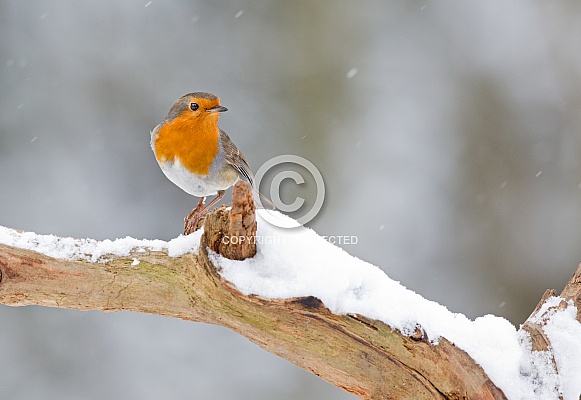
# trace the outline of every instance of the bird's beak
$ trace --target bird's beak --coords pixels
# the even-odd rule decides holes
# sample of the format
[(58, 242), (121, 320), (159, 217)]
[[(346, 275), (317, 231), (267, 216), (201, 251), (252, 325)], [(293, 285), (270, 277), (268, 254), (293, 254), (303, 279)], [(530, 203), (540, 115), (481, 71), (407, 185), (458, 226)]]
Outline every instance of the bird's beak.
[(224, 112), (228, 110), (226, 107), (219, 105), (218, 105), (211, 108), (206, 109), (207, 112)]

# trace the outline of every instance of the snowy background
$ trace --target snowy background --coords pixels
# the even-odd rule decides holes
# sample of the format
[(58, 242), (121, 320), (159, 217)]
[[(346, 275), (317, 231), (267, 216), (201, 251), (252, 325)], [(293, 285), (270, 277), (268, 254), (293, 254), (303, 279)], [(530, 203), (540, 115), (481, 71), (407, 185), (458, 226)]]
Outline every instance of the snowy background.
[[(217, 94), (228, 109), (220, 122), (255, 168), (279, 154), (295, 154), (313, 161), (325, 178), (327, 194), (322, 212), (309, 225), (321, 235), (357, 235), (358, 244), (343, 246), (348, 252), (374, 264), (409, 288), (471, 318), (490, 313), (508, 318), (515, 325), (525, 320), (546, 288), (561, 289), (580, 260), (581, 218), (581, 6), (576, 2), (421, 2), (340, 1), (296, 2), (271, 1), (209, 2), (106, 1), (96, 2), (17, 1), (0, 1), (0, 225), (58, 235), (102, 239), (128, 236), (169, 239), (181, 233), (182, 219), (197, 202), (167, 180), (160, 171), (149, 148), (149, 131), (161, 121), (175, 100), (189, 91), (204, 90)], [(222, 328), (145, 315), (0, 307), (0, 399), (203, 398), (228, 399), (349, 399), (354, 398)], [(292, 185), (282, 193), (291, 197)]]

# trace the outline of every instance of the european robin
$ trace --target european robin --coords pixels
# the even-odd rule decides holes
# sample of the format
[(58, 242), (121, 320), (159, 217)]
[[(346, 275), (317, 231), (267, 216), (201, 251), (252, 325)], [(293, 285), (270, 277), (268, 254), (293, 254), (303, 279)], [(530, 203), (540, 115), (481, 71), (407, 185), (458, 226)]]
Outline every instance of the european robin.
[[(163, 122), (155, 127), (151, 134), (151, 146), (161, 169), (167, 178), (186, 192), (200, 198), (198, 205), (185, 219), (184, 234), (189, 234), (195, 230), (199, 220), (205, 216), (211, 207), (223, 197), (226, 190), (240, 180), (248, 183), (254, 190), (254, 176), (244, 156), (226, 133), (218, 127), (219, 114), (228, 110), (222, 106), (218, 97), (212, 94), (203, 92), (193, 92), (185, 95), (176, 101)], [(208, 205), (204, 206), (205, 196), (217, 195)]]

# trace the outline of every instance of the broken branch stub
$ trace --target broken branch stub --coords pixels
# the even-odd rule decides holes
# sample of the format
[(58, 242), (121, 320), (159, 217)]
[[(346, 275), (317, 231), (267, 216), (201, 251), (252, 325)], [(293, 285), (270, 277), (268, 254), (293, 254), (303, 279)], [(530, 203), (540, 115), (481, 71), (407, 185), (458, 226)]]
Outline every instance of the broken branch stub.
[(257, 226), (255, 212), (255, 206), (250, 185), (244, 182), (239, 182), (233, 187), (232, 198), (232, 207), (230, 211), (224, 206), (215, 210), (207, 216), (204, 225), (204, 237), (201, 243), (207, 243), (209, 248), (214, 251), (229, 259), (238, 260), (242, 260), (253, 257), (256, 253), (256, 232)]

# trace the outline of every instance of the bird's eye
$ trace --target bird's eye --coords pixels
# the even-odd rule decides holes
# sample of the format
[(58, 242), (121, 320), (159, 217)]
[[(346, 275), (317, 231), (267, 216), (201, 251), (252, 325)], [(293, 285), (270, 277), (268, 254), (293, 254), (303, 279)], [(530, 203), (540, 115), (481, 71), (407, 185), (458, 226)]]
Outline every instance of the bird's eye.
[(193, 102), (190, 104), (190, 108), (192, 111), (196, 111), (199, 107), (199, 105), (197, 103)]

